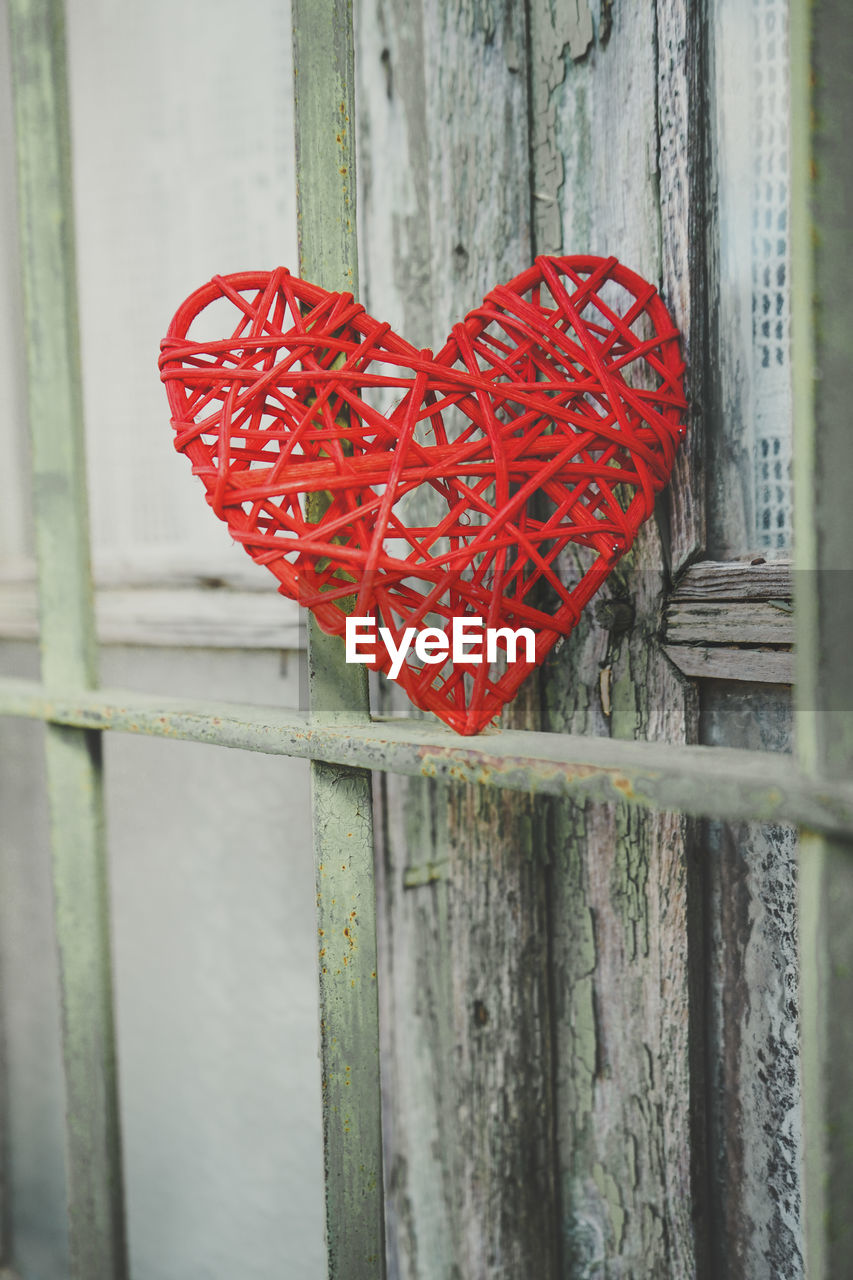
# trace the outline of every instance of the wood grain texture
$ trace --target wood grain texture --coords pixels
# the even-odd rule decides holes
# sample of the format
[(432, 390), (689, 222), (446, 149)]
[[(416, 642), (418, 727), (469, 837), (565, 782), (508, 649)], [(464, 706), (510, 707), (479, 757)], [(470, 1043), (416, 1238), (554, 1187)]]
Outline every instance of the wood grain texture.
[(668, 552), (674, 573), (703, 551), (706, 544), (705, 487), (706, 426), (705, 401), (707, 334), (707, 252), (705, 226), (708, 194), (707, 147), (705, 127), (708, 89), (706, 36), (707, 0), (656, 0), (656, 26), (658, 157), (661, 234), (661, 289), (683, 335), (683, 353), (686, 361), (685, 384), (689, 405), (689, 430), (675, 461), (672, 477), (664, 500), (669, 520)]
[[(801, 1181), (802, 1109), (799, 1051), (799, 1010), (796, 830), (786, 824), (708, 822), (702, 831), (708, 953), (707, 980), (710, 1186), (715, 1227), (712, 1237), (714, 1275), (752, 1280), (799, 1280), (803, 1275)], [(741, 683), (716, 683), (703, 690), (702, 742), (783, 754), (792, 751), (793, 719), (789, 690), (780, 687), (757, 690)]]
[(664, 645), (663, 652), (683, 675), (696, 679), (709, 679), (739, 681), (750, 683), (792, 684), (794, 675), (794, 655), (787, 649), (741, 648), (718, 645), (691, 644), (687, 645)]
[(561, 207), (566, 164), (555, 133), (558, 92), (564, 80), (568, 62), (583, 59), (594, 39), (592, 15), (586, 0), (577, 4), (534, 3), (529, 6), (529, 42), (533, 232), (537, 253), (580, 252), (580, 246), (564, 245)]
[[(329, 1280), (383, 1280), (385, 1253), (372, 794), (367, 771), (313, 760), (311, 766), (311, 793), (317, 906), (327, 1263)], [(295, 0), (292, 7), (300, 275), (327, 289), (358, 293), (354, 42), (351, 0)], [(322, 632), (313, 616), (307, 621), (310, 715), (345, 724), (362, 724), (370, 719), (366, 668), (346, 664), (342, 640)], [(308, 508), (308, 520), (319, 517), (316, 493)]]
[(678, 578), (671, 595), (672, 601), (693, 600), (791, 600), (793, 588), (791, 564), (781, 561), (758, 563), (701, 561), (692, 565)]
[[(270, 754), (315, 759), (409, 776), (568, 799), (581, 803), (618, 801), (659, 812), (682, 811), (691, 815), (794, 823), (828, 835), (848, 837), (853, 833), (853, 783), (812, 776), (769, 754), (628, 739), (509, 730), (462, 739), (444, 726), (424, 720), (380, 719), (361, 726), (311, 716), (307, 713), (263, 705), (146, 695), (125, 690), (50, 692), (36, 681), (0, 677), (0, 706), (3, 714), (46, 720), (62, 725), (178, 739)], [(441, 878), (442, 858), (432, 858), (408, 870), (405, 877), (424, 883)]]
[(716, 0), (709, 13), (708, 68), (708, 176), (709, 198), (705, 236), (708, 259), (708, 332), (713, 361), (706, 380), (705, 402), (709, 428), (710, 464), (707, 491), (708, 553), (719, 561), (747, 554), (752, 547), (755, 518), (751, 429), (752, 355), (752, 321), (750, 229), (738, 206), (750, 184), (750, 136), (743, 126), (743, 85), (749, 74), (749, 51), (746, 40), (736, 38), (746, 16), (743, 6)]
[[(680, 817), (640, 817), (616, 808), (557, 808), (553, 817), (552, 947), (554, 968), (557, 1129), (562, 1176), (563, 1276), (694, 1275), (699, 1267), (694, 1176), (701, 1162), (701, 1129), (694, 1104), (696, 1049), (692, 970), (697, 939), (691, 924), (691, 870), (686, 851), (686, 823)], [(577, 251), (613, 252), (661, 286), (678, 324), (689, 332), (691, 297), (685, 254), (690, 191), (685, 190), (683, 146), (687, 49), (675, 30), (678, 14), (646, 5), (614, 7), (606, 41), (601, 33), (582, 62), (568, 64), (556, 101), (556, 139), (567, 164), (562, 202), (564, 244)], [(610, 626), (619, 611), (591, 611), (545, 667), (544, 688), (550, 730), (686, 741), (696, 733), (694, 701), (655, 642), (666, 583), (669, 539), (650, 521), (605, 588), (604, 595), (630, 605), (634, 624)], [(663, 125), (658, 114), (661, 93), (668, 103)]]
[(793, 644), (794, 626), (792, 605), (785, 601), (680, 601), (667, 605), (665, 612), (665, 633), (667, 642), (675, 645), (695, 643), (699, 644), (744, 645), (780, 645), (789, 647)]
[[(559, 1237), (555, 1208), (545, 872), (538, 856), (537, 811), (530, 798), (389, 777), (382, 780), (380, 966), (383, 1045), (389, 1275), (402, 1280), (511, 1280), (527, 1274), (556, 1280)], [(365, 304), (415, 344), (442, 345), (450, 328), (497, 282), (510, 278), (531, 261), (525, 8), (495, 0), (372, 0), (360, 9), (360, 170)], [(513, 708), (512, 723), (534, 725), (536, 683)], [(386, 685), (383, 706), (402, 709)], [(425, 521), (436, 515), (421, 496)]]
[[(552, 1147), (545, 877), (540, 858), (532, 856), (534, 801), (469, 787), (407, 786), (396, 779), (383, 779), (382, 890), (384, 905), (384, 954), (389, 958), (388, 987), (384, 990), (387, 1115), (390, 1274), (394, 1275), (474, 1277), (554, 1276), (557, 1250)], [(447, 861), (440, 878), (422, 883), (408, 872), (438, 853)]]

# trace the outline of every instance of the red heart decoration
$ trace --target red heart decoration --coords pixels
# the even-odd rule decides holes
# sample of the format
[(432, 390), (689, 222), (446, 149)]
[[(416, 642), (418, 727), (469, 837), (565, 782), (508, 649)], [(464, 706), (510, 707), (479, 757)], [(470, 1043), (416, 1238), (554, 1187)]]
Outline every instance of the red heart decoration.
[[(672, 470), (686, 407), (677, 331), (654, 287), (610, 257), (539, 257), (533, 267), (494, 291), (457, 326), (438, 355), (415, 349), (345, 294), (332, 293), (290, 275), (286, 270), (215, 277), (182, 304), (163, 342), (159, 365), (170, 403), (178, 450), (188, 455), (214, 510), (255, 561), (269, 567), (284, 594), (312, 609), (323, 631), (343, 636), (347, 614), (373, 618), (399, 647), (405, 628), (450, 627), (454, 618), (478, 618), (490, 628), (530, 628), (535, 634), (535, 661), (435, 662), (408, 655), (397, 678), (414, 704), (435, 713), (459, 733), (478, 733), (514, 695), (527, 674), (576, 623), (581, 610), (631, 543)], [(189, 331), (198, 320), (222, 336), (195, 340)], [(389, 671), (391, 659), (380, 642), (372, 666)], [(569, 546), (575, 548), (576, 569), (557, 560)]]

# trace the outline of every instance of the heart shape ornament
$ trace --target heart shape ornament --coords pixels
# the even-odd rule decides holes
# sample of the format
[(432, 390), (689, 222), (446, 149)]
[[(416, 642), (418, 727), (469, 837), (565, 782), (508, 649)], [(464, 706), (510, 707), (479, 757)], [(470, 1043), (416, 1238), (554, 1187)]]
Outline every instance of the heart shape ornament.
[[(582, 609), (630, 545), (671, 472), (686, 410), (677, 330), (654, 287), (611, 257), (542, 257), (509, 283), (497, 287), (457, 325), (438, 355), (411, 346), (344, 293), (332, 293), (280, 270), (216, 277), (183, 302), (162, 344), (160, 360), (179, 451), (186, 453), (205, 488), (208, 503), (254, 560), (274, 573), (282, 593), (311, 609), (324, 632), (344, 636), (348, 617), (358, 618), (359, 658), (395, 676), (412, 701), (463, 734), (479, 733), (514, 695), (527, 674), (576, 623)], [(454, 626), (468, 643), (452, 648)]]

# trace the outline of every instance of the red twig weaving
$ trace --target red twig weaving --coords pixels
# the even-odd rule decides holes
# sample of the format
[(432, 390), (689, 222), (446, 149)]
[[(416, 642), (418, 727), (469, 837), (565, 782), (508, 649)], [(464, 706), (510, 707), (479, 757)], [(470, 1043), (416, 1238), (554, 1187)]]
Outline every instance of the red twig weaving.
[[(422, 662), (410, 650), (397, 679), (415, 705), (434, 712), (461, 734), (481, 731), (514, 695), (526, 675), (575, 624), (581, 610), (628, 548), (669, 476), (686, 417), (678, 334), (654, 287), (610, 257), (539, 257), (531, 268), (493, 292), (455, 328), (439, 354), (415, 349), (345, 294), (331, 293), (280, 270), (216, 277), (182, 304), (162, 344), (160, 363), (179, 448), (205, 485), (208, 503), (250, 555), (276, 575), (282, 592), (311, 609), (325, 632), (342, 635), (350, 612), (388, 629), (397, 648), (407, 628), (450, 630), (454, 618), (478, 618), (487, 627), (535, 632), (535, 663), (496, 649), (494, 662)], [(380, 643), (373, 665), (388, 671), (391, 659)], [(210, 341), (191, 332), (215, 323), (218, 336)]]

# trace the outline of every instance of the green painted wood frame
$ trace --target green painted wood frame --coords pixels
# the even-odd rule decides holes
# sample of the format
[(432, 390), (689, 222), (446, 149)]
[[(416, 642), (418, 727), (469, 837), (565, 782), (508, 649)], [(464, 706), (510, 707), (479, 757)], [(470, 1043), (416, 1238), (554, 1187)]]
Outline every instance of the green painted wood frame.
[[(850, 660), (850, 638), (853, 633), (853, 528), (850, 493), (853, 470), (853, 435), (849, 423), (853, 386), (849, 339), (853, 329), (853, 287), (841, 264), (849, 261), (850, 220), (853, 213), (853, 164), (848, 127), (853, 109), (853, 15), (845, 0), (798, 0), (792, 7), (792, 200), (796, 667), (797, 749), (802, 769), (825, 782), (850, 778), (853, 761), (853, 667)], [(800, 937), (805, 1156), (805, 1223), (807, 1275), (816, 1278), (849, 1275), (853, 1256), (853, 1103), (853, 851), (850, 840), (801, 831), (800, 884)]]
[[(48, 690), (72, 684), (84, 690), (96, 685), (96, 650), (89, 555), (82, 399), (79, 351), (64, 12), (62, 0), (12, 0), (9, 7), (14, 75), (18, 181), (33, 478), (33, 497), (39, 583), (42, 680)], [(67, 1105), (66, 1131), (71, 1268), (74, 1280), (121, 1280), (127, 1273), (110, 956), (100, 734), (47, 721), (45, 742)]]
[[(372, 791), (367, 769), (313, 759), (310, 767), (317, 901), (327, 1258), (329, 1280), (381, 1280), (385, 1269)], [(297, 193), (300, 275), (328, 289), (358, 292), (353, 24), (351, 0), (292, 0)], [(312, 722), (354, 727), (370, 722), (366, 667), (346, 665), (342, 640), (322, 633), (312, 615), (308, 624), (309, 699)]]
[[(848, 579), (851, 538), (847, 478), (853, 471), (853, 439), (845, 426), (853, 379), (844, 341), (853, 326), (851, 295), (842, 271), (853, 191), (853, 167), (843, 131), (852, 107), (853, 20), (842, 0), (792, 0), (794, 192), (793, 283), (796, 448), (798, 765), (745, 752), (508, 732), (461, 741), (446, 729), (409, 721), (370, 721), (362, 669), (346, 670), (337, 644), (311, 630), (311, 715), (145, 697), (126, 691), (97, 691), (89, 566), (62, 0), (10, 0), (37, 539), (41, 606), (42, 682), (0, 680), (0, 712), (45, 721), (68, 1091), (69, 1206), (74, 1280), (121, 1280), (126, 1271), (99, 745), (104, 728), (184, 738), (312, 759), (321, 992), (329, 1266), (335, 1280), (374, 1280), (382, 1269), (382, 1183), (371, 814), (368, 768), (472, 780), (486, 786), (605, 798), (616, 792), (634, 804), (719, 817), (791, 820), (801, 824), (803, 1034), (806, 1126), (807, 1245), (810, 1277), (843, 1275), (853, 1242), (848, 1188), (853, 1180), (853, 1034), (848, 1017), (853, 967), (853, 786), (850, 781), (853, 683), (846, 651), (853, 615)], [(326, 286), (357, 290), (351, 5), (348, 0), (294, 0), (301, 271)]]

